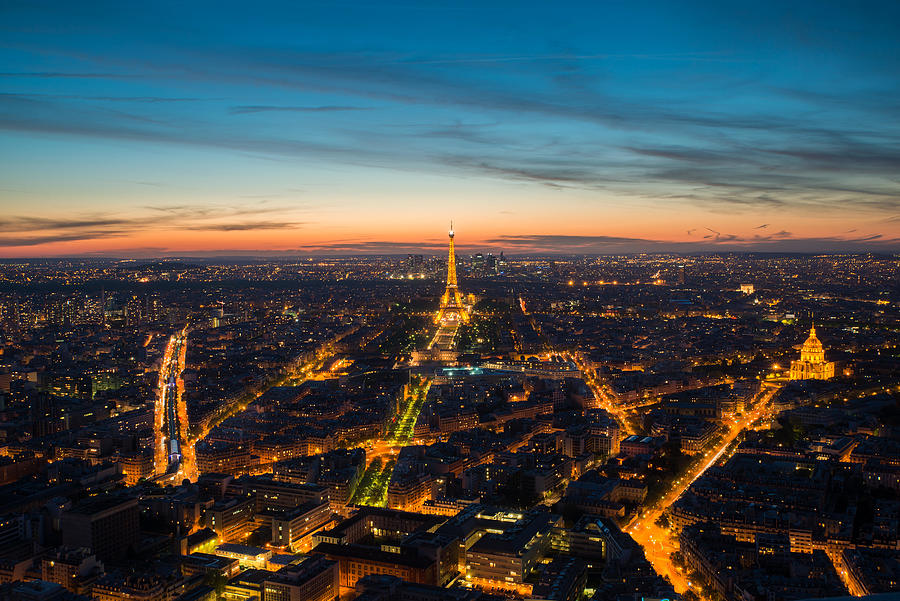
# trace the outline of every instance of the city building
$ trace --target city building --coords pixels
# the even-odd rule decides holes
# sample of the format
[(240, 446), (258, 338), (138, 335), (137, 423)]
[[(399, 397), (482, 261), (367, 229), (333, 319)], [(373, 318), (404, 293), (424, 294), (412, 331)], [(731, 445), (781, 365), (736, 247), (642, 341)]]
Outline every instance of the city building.
[(321, 543), (315, 547), (314, 552), (322, 555), (339, 564), (340, 588), (353, 588), (358, 580), (370, 574), (385, 574), (397, 577), (409, 582), (438, 585), (438, 567), (435, 561), (426, 557), (414, 554), (389, 552), (365, 545), (350, 544), (338, 545), (331, 543)]
[(95, 555), (87, 548), (75, 549), (61, 548), (41, 559), (41, 579), (45, 581), (59, 584), (72, 593), (85, 594), (89, 592), (94, 581), (103, 573), (104, 567), (102, 563), (98, 562)]
[(216, 502), (205, 512), (206, 525), (215, 532), (220, 541), (231, 542), (242, 541), (254, 526), (253, 521), (254, 509), (257, 501), (253, 495), (244, 496)]
[(140, 572), (132, 574), (108, 573), (101, 577), (93, 586), (92, 593), (94, 601), (174, 601), (186, 588), (186, 581), (178, 571), (164, 573)]
[(60, 519), (63, 545), (70, 548), (90, 548), (99, 560), (120, 559), (134, 549), (140, 536), (138, 520), (139, 514), (138, 501), (134, 498), (122, 498), (110, 495), (104, 495), (84, 500), (63, 513)]
[(552, 532), (562, 524), (561, 518), (546, 511), (535, 510), (523, 515), (500, 532), (489, 531), (468, 548), (466, 555), (466, 580), (479, 587), (489, 589), (496, 588), (530, 596), (533, 586), (525, 580), (550, 548)]
[(331, 505), (326, 501), (317, 502), (309, 501), (291, 510), (287, 510), (279, 514), (275, 514), (272, 519), (272, 546), (279, 548), (288, 549), (293, 552), (308, 552), (312, 546), (312, 535), (318, 530), (332, 522), (332, 515)]
[(425, 502), (433, 498), (434, 477), (426, 472), (419, 473), (411, 471), (405, 473), (395, 474), (389, 482), (387, 494), (387, 503), (388, 507), (402, 511), (420, 511)]
[(269, 560), (273, 555), (273, 550), (233, 543), (225, 543), (216, 547), (214, 554), (217, 556), (233, 560), (237, 560), (240, 566), (245, 568), (266, 569)]
[(339, 598), (339, 578), (338, 563), (321, 556), (310, 556), (298, 564), (286, 566), (265, 579), (263, 583), (264, 597), (265, 601), (331, 601)]

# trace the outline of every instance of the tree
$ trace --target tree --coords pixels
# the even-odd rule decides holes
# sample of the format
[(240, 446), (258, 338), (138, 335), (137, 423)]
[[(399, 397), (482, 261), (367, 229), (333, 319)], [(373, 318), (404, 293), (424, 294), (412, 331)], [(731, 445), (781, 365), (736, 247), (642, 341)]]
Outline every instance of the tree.
[(203, 581), (205, 585), (209, 586), (215, 590), (216, 599), (221, 599), (224, 594), (225, 588), (228, 582), (228, 579), (225, 575), (218, 571), (214, 571), (207, 574)]

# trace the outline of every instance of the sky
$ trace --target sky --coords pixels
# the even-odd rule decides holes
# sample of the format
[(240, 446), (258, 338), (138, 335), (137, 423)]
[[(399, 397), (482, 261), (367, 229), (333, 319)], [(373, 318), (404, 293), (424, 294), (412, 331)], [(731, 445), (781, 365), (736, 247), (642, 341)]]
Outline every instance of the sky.
[(795, 252), (900, 252), (900, 1), (609, 1), (573, 2), (388, 0), (368, 2), (53, 2), (5, 0), (0, 12), (0, 257), (83, 256), (149, 257), (199, 255), (395, 254), (444, 251), (449, 220), (453, 219), (458, 250), (541, 254), (730, 251)]

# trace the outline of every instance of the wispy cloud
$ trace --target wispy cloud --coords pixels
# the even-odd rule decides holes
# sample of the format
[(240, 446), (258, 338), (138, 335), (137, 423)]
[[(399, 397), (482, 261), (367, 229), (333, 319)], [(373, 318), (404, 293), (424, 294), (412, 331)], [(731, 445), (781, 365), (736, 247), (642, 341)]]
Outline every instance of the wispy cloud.
[(285, 112), (310, 113), (333, 112), (358, 111), (371, 110), (372, 107), (342, 106), (282, 106), (260, 105), (243, 105), (231, 107), (230, 112), (233, 114), (247, 114), (267, 112)]
[(86, 229), (78, 232), (69, 232), (50, 234), (19, 236), (12, 236), (0, 235), (0, 248), (19, 247), (32, 247), (65, 242), (84, 241), (97, 241), (112, 238), (118, 238), (127, 235), (128, 231), (110, 230), (112, 229), (100, 230), (90, 230)]
[(40, 216), (13, 216), (0, 220), (0, 247), (31, 247), (58, 243), (80, 241), (96, 241), (127, 236), (150, 228), (161, 233), (169, 231), (205, 231), (232, 232), (294, 229), (302, 227), (303, 223), (297, 221), (245, 219), (250, 216), (284, 212), (285, 208), (271, 207), (256, 208), (248, 207), (178, 205), (145, 207), (143, 211), (125, 218), (105, 213), (85, 214), (69, 218), (51, 218)]
[(135, 222), (129, 219), (113, 218), (105, 216), (98, 215), (79, 218), (52, 218), (29, 216), (14, 216), (0, 220), (0, 232), (17, 232), (22, 233), (39, 230), (57, 230), (90, 229), (109, 227), (119, 227), (131, 225)]
[[(297, 250), (308, 253), (321, 253), (334, 254), (391, 255), (428, 252), (433, 253), (438, 253), (446, 251), (446, 243), (442, 241), (405, 242), (374, 240), (360, 240), (356, 241), (338, 241), (304, 246)], [(465, 246), (460, 248), (464, 250)]]
[(889, 238), (878, 234), (849, 238), (840, 236), (826, 237), (792, 237), (790, 232), (783, 231), (771, 236), (761, 236), (743, 237), (732, 234), (716, 234), (714, 238), (699, 242), (688, 242), (609, 236), (528, 235), (502, 236), (484, 241), (489, 245), (499, 248), (509, 249), (509, 253), (550, 254), (621, 254), (648, 252), (677, 252), (682, 253), (720, 251), (751, 252), (865, 252), (873, 249), (882, 252), (897, 252), (900, 248), (900, 237)]
[(90, 73), (68, 72), (2, 72), (0, 77), (7, 78), (29, 78), (52, 79), (133, 79), (141, 76), (132, 74), (110, 73)]
[(27, 99), (50, 99), (73, 100), (88, 101), (134, 103), (171, 103), (194, 102), (208, 101), (210, 98), (188, 97), (141, 96), (112, 96), (69, 94), (25, 93), (0, 93), (0, 96)]
[(214, 223), (188, 226), (182, 229), (204, 231), (219, 231), (223, 232), (242, 231), (265, 230), (296, 229), (304, 224), (297, 222), (254, 221), (256, 222), (234, 223)]

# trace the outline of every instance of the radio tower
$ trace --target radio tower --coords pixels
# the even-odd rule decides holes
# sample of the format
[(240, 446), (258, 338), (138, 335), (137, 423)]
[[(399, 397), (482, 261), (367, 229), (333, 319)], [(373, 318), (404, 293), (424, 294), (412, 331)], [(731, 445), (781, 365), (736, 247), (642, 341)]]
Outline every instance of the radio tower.
[(436, 322), (451, 321), (468, 321), (468, 316), (467, 311), (463, 304), (457, 283), (453, 225), (451, 220), (449, 235), (449, 250), (446, 288), (441, 298), (440, 309), (435, 320)]

